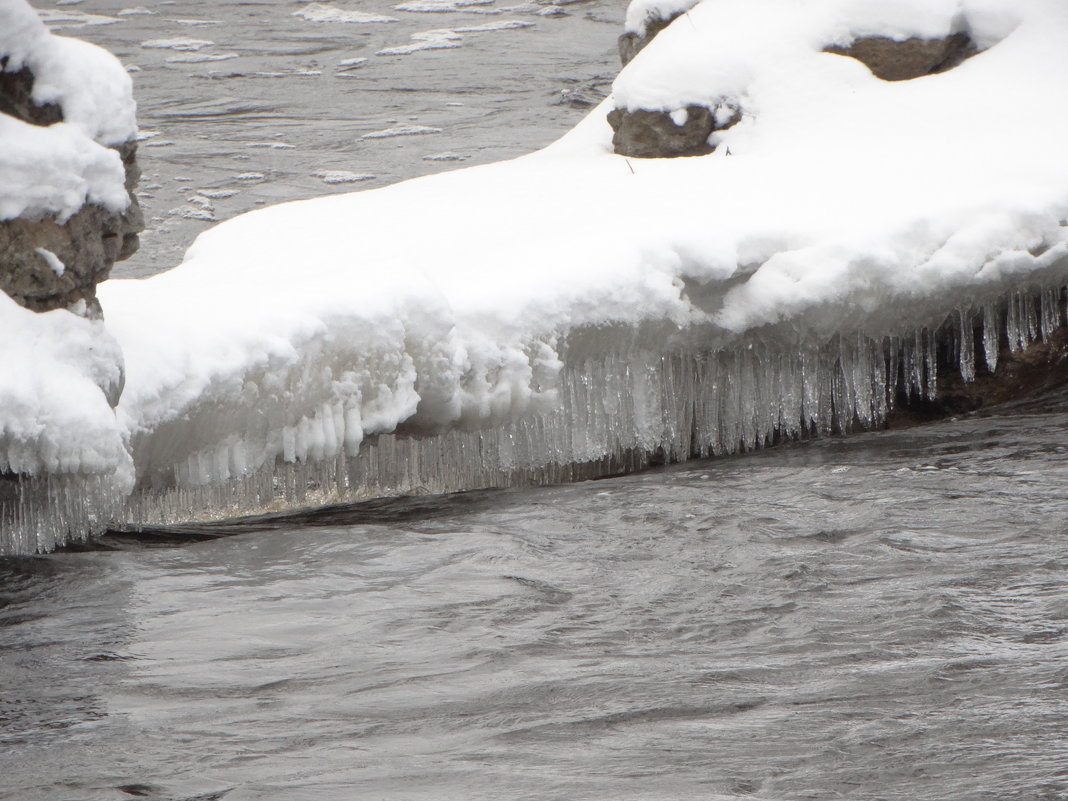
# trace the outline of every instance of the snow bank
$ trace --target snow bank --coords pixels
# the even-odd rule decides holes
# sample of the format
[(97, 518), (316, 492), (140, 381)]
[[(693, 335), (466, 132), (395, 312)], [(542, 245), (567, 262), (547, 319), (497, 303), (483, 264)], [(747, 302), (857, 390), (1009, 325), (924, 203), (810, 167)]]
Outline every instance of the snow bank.
[(136, 111), (130, 78), (118, 60), (102, 49), (82, 41), (51, 35), (34, 10), (22, 0), (0, 0), (0, 57), (6, 56), (4, 72), (15, 72), (28, 67), (35, 75), (32, 98), (37, 105), (56, 104), (62, 108), (64, 123), (46, 128), (26, 124), (0, 115), (0, 135), (4, 144), (0, 151), (0, 220), (26, 215), (54, 214), (64, 219), (86, 202), (100, 203), (115, 212), (125, 209), (129, 201), (123, 186), (124, 174), (120, 156), (110, 148), (136, 136)]
[[(129, 380), (120, 405), (141, 486), (167, 502), (136, 502), (130, 518), (171, 519), (197, 513), (197, 503), (223, 515), (277, 502), (280, 483), (299, 488), (282, 502), (302, 503), (309, 482), (345, 497), (407, 488), (456, 489), (512, 479), (559, 479), (582, 462), (613, 470), (659, 448), (680, 456), (757, 446), (776, 432), (826, 431), (882, 420), (900, 379), (913, 393), (934, 395), (936, 350), (954, 343), (964, 377), (975, 374), (974, 326), (982, 326), (987, 365), (993, 367), (999, 340), (1016, 349), (1060, 325), (1060, 289), (1068, 278), (1068, 160), (1061, 156), (1067, 131), (1068, 9), (1058, 0), (915, 2), (908, 0), (825, 0), (801, 5), (783, 0), (706, 0), (664, 31), (621, 73), (608, 100), (559, 143), (523, 159), (424, 178), (377, 190), (286, 204), (240, 216), (201, 235), (179, 268), (144, 281), (108, 281), (99, 293), (126, 356)], [(630, 160), (613, 154), (606, 113), (615, 106), (669, 111), (728, 102), (743, 110), (742, 121), (719, 134), (717, 152), (697, 158)], [(939, 35), (965, 29), (988, 49), (947, 73), (893, 84), (878, 80), (858, 61), (821, 51), (861, 35)], [(948, 340), (938, 331), (949, 314), (957, 327)]]
[(102, 322), (89, 320), (63, 310), (36, 314), (21, 307), (0, 292), (0, 330), (5, 331), (2, 379), (0, 383), (0, 471), (27, 474), (115, 474), (119, 483), (129, 489), (132, 481), (131, 463), (116, 416), (108, 402), (108, 396), (117, 397), (122, 381), (122, 357), (115, 340), (107, 333)]
[[(134, 451), (142, 484), (209, 485), (283, 463), (355, 458), (367, 436), (396, 431), (424, 436), (450, 429), (487, 431), (560, 409), (569, 369), (626, 349), (654, 353), (677, 348), (715, 352), (761, 335), (785, 343), (822, 343), (836, 333), (856, 337), (905, 336), (937, 325), (950, 312), (1026, 286), (1062, 282), (1068, 246), (1068, 161), (1060, 157), (1068, 121), (1062, 98), (1068, 87), (1068, 10), (1053, 0), (912, 3), (833, 0), (802, 6), (784, 1), (706, 0), (656, 38), (617, 79), (613, 97), (555, 146), (516, 161), (416, 180), (379, 190), (287, 204), (245, 215), (202, 234), (179, 269), (144, 281), (110, 282), (100, 292), (128, 361), (129, 379), (121, 407), (132, 423)], [(670, 109), (737, 101), (744, 120), (721, 135), (724, 148), (701, 159), (628, 160), (612, 155), (605, 113), (613, 105)], [(820, 51), (870, 32), (892, 37), (941, 35), (964, 28), (982, 32), (989, 49), (949, 73), (896, 84), (882, 82), (856, 61)], [(917, 336), (915, 360), (930, 373), (934, 335)], [(634, 448), (655, 442), (655, 434), (629, 440)], [(931, 387), (919, 366), (915, 388)]]
[[(122, 357), (117, 344), (100, 321), (92, 321), (61, 309), (37, 314), (21, 307), (0, 291), (0, 329), (5, 339), (0, 363), (0, 463), (0, 519), (0, 553), (29, 553), (43, 551), (101, 530), (118, 517), (134, 485), (134, 472), (125, 433), (107, 399), (116, 399), (122, 383)], [(7, 481), (10, 475), (21, 475), (18, 486)]]

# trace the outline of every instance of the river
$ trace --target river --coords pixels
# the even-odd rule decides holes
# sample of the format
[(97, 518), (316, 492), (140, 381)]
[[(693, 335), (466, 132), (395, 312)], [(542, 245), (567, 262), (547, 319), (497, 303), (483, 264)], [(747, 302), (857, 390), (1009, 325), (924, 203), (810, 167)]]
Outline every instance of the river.
[[(731, 458), (564, 486), (394, 500), (259, 521), (105, 537), (98, 549), (0, 561), (0, 800), (20, 801), (453, 799), (618, 800), (776, 799), (1066, 801), (1068, 792), (1068, 393), (1056, 393), (994, 413), (907, 429), (824, 439)], [(157, 3), (168, 14), (219, 20), (186, 32), (240, 57), (176, 68), (164, 53), (138, 43), (171, 36), (145, 15), (118, 16), (119, 7), (88, 1), (59, 9), (124, 19), (74, 30), (137, 62), (142, 125), (167, 145), (143, 149), (148, 214), (169, 226), (152, 231), (129, 274), (153, 272), (206, 221), (167, 213), (205, 192), (238, 192), (215, 202), (213, 217), (276, 200), (333, 191), (314, 171), (374, 172), (369, 186), (452, 164), (422, 158), (450, 151), (474, 164), (542, 145), (583, 113), (559, 97), (561, 87), (592, 94), (609, 67), (622, 8), (595, 2), (563, 7), (568, 16), (522, 16), (535, 26), (465, 35), (461, 48), (390, 57), (372, 53), (407, 42), (411, 32), (497, 19), (454, 12), (335, 29), (289, 16), (303, 3)], [(366, 96), (332, 71), (354, 52), (368, 52)], [(283, 64), (321, 76), (196, 78), (201, 70), (283, 72)], [(442, 128), (441, 133), (362, 139), (401, 123)], [(486, 67), (493, 58), (503, 71), (525, 62), (512, 82)], [(401, 16), (384, 5), (364, 4), (360, 11)], [(341, 108), (350, 91), (369, 104)], [(299, 108), (332, 110), (303, 121)], [(248, 146), (277, 139), (295, 148)]]

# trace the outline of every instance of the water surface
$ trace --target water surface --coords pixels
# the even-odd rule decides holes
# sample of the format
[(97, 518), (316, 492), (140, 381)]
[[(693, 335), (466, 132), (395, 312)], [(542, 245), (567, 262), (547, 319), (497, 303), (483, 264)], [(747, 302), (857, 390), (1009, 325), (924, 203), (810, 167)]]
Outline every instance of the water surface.
[(1065, 554), (1068, 416), (1060, 399), (1051, 408), (817, 443), (571, 486), (399, 501), (247, 526), (236, 535), (147, 548), (144, 542), (115, 537), (117, 551), (62, 554), (3, 563), (0, 569), (0, 797), (14, 799), (569, 799), (1067, 799), (1068, 786), (1068, 558)]

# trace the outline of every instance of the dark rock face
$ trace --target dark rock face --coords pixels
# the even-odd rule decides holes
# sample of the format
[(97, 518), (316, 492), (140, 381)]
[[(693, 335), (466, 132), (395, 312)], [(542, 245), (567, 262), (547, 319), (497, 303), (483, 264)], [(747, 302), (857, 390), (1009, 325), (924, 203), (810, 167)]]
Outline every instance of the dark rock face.
[[(136, 161), (136, 143), (131, 141), (117, 148), (125, 167), (125, 186), (131, 203), (123, 213), (115, 213), (95, 204), (87, 204), (63, 223), (52, 217), (28, 217), (0, 221), (0, 289), (25, 307), (38, 312), (67, 307), (84, 299), (88, 316), (100, 316), (95, 292), (96, 284), (107, 278), (114, 263), (133, 254), (139, 246), (138, 234), (144, 227), (143, 215), (134, 193), (140, 174)], [(62, 110), (54, 104), (36, 105), (31, 99), (34, 77), (29, 68), (0, 73), (0, 112), (30, 124), (46, 126), (62, 121)], [(38, 249), (50, 251), (65, 267), (60, 276)], [(8, 62), (0, 57), (0, 70)]]
[(624, 67), (660, 32), (682, 13), (671, 15), (668, 19), (656, 18), (647, 21), (644, 36), (631, 32), (625, 33), (618, 38), (618, 46), (621, 62)]
[(677, 125), (669, 113), (640, 109), (633, 111), (615, 109), (608, 114), (608, 121), (614, 130), (613, 143), (616, 154), (639, 158), (660, 158), (704, 155), (713, 152), (714, 148), (708, 141), (712, 133), (729, 128), (740, 119), (740, 113), (735, 110), (722, 124), (717, 122), (717, 114), (707, 107), (696, 105), (686, 107), (687, 119), (683, 125)]
[(955, 33), (943, 39), (929, 39), (911, 38), (899, 42), (885, 37), (875, 36), (859, 38), (848, 47), (834, 45), (824, 48), (824, 52), (852, 57), (862, 62), (880, 79), (890, 81), (908, 80), (947, 71), (977, 53), (978, 49), (966, 33)]
[(0, 112), (32, 124), (46, 126), (63, 120), (61, 108), (53, 104), (37, 105), (30, 99), (35, 77), (27, 67), (13, 72), (1, 71), (6, 68), (8, 57), (0, 57)]

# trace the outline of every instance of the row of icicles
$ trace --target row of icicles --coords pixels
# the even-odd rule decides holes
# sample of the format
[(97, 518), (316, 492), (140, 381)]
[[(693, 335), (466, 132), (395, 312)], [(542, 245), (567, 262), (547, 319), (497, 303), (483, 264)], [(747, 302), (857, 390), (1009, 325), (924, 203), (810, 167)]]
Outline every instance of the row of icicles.
[(965, 382), (977, 377), (976, 351), (980, 349), (987, 371), (995, 371), (1002, 343), (1015, 354), (1039, 340), (1048, 342), (1063, 320), (1061, 288), (1018, 292), (958, 309), (940, 327), (922, 327), (906, 335), (840, 334), (817, 346), (772, 329), (734, 346), (713, 351), (697, 349), (665, 353), (644, 342), (622, 352), (569, 362), (560, 375), (558, 404), (551, 412), (517, 418), (492, 429), (451, 428), (430, 436), (379, 435), (365, 440), (356, 456), (341, 455), (316, 462), (276, 462), (256, 472), (212, 484), (177, 483), (169, 489), (138, 492), (124, 502), (107, 496), (107, 484), (91, 477), (35, 478), (22, 480), (17, 503), (0, 504), (0, 554), (49, 550), (111, 525), (125, 528), (216, 519), (409, 493), (443, 493), (490, 487), (546, 484), (638, 470), (658, 462), (726, 454), (766, 446), (778, 440), (822, 435), (880, 426), (902, 396), (932, 400), (938, 395), (938, 366), (954, 359)]

